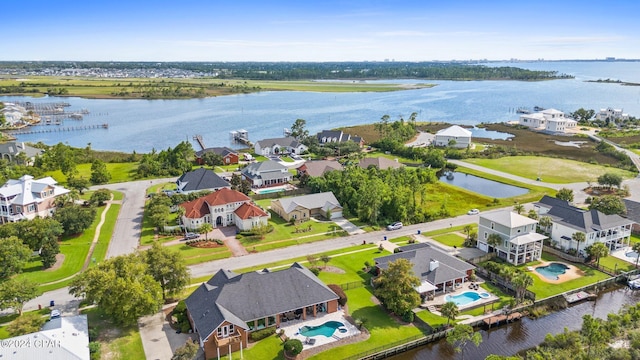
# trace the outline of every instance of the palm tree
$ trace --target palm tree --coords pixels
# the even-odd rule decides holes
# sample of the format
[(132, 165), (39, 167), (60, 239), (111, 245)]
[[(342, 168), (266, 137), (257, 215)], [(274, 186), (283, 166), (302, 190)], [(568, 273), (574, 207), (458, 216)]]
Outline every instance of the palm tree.
[(208, 233), (213, 230), (213, 225), (205, 222), (205, 223), (201, 225), (199, 230), (205, 234), (205, 240), (208, 240)]
[(545, 230), (543, 231), (548, 231), (548, 228), (552, 225), (552, 221), (550, 217), (548, 216), (542, 216), (539, 220), (539, 226)]
[(589, 247), (588, 246), (588, 251), (589, 255), (596, 258), (597, 260), (597, 265), (599, 268), (599, 264), (600, 258), (605, 257), (609, 254), (609, 250), (606, 245), (600, 242), (597, 242), (597, 243)]
[(493, 248), (493, 252), (497, 252), (497, 245), (499, 245), (502, 241), (502, 240), (501, 236), (495, 233), (493, 233), (489, 235), (487, 239), (487, 243)]
[(640, 242), (637, 242), (633, 244), (632, 249), (635, 253), (636, 251), (636, 263), (635, 265), (637, 269), (638, 263), (639, 258), (640, 260)]
[(532, 277), (525, 273), (517, 273), (511, 280), (512, 285), (515, 287), (516, 293), (516, 300), (520, 302), (524, 299), (524, 294), (527, 287), (532, 286), (534, 282)]
[(516, 203), (513, 208), (514, 211), (518, 214), (520, 214), (525, 210), (524, 205), (520, 204), (521, 203)]
[(454, 320), (458, 316), (459, 312), (458, 306), (453, 302), (445, 302), (440, 309), (441, 315), (447, 318), (447, 327), (449, 326), (450, 322), (450, 320)]
[(576, 241), (577, 243), (576, 254), (579, 255), (579, 247), (580, 243), (585, 241), (586, 240), (586, 236), (585, 233), (580, 232), (576, 232), (572, 234), (572, 240)]
[(473, 229), (471, 225), (465, 225), (463, 229), (463, 231), (466, 235), (468, 240), (470, 236), (470, 234), (472, 230)]

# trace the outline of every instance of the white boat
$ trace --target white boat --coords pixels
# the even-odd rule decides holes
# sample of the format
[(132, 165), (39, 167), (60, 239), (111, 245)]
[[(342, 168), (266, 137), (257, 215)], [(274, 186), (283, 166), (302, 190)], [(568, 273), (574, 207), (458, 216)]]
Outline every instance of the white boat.
[(629, 288), (635, 290), (640, 289), (640, 278), (638, 279), (628, 281), (628, 284)]

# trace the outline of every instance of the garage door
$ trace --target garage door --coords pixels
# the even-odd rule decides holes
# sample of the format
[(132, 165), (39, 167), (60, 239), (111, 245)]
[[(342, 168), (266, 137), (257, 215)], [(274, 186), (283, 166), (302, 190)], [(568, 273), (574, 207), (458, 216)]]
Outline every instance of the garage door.
[(331, 219), (333, 219), (338, 218), (343, 216), (342, 213), (341, 209), (340, 211), (333, 211), (331, 214)]
[(483, 251), (488, 252), (488, 245), (485, 243), (478, 242), (477, 247), (479, 249)]

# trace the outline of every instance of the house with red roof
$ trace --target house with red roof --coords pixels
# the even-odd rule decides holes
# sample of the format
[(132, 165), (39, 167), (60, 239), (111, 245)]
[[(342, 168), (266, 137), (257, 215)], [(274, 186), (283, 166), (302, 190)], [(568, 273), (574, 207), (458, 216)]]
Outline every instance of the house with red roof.
[(184, 209), (184, 214), (182, 217), (182, 222), (188, 230), (196, 230), (206, 223), (212, 224), (214, 228), (236, 225), (240, 231), (248, 231), (258, 226), (267, 225), (269, 214), (254, 204), (250, 198), (242, 193), (228, 188), (222, 188), (218, 190), (200, 198), (180, 204), (179, 206)]

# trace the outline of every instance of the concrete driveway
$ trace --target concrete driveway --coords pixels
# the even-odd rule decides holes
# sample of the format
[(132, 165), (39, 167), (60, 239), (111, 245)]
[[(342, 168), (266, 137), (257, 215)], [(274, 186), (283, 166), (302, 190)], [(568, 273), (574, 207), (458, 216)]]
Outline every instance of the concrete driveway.
[(178, 334), (171, 327), (167, 320), (167, 316), (176, 304), (167, 305), (159, 312), (153, 315), (147, 316), (139, 319), (138, 324), (141, 338), (145, 354), (147, 360), (170, 360), (176, 349), (184, 345), (187, 340), (192, 340), (196, 338), (194, 334)]

